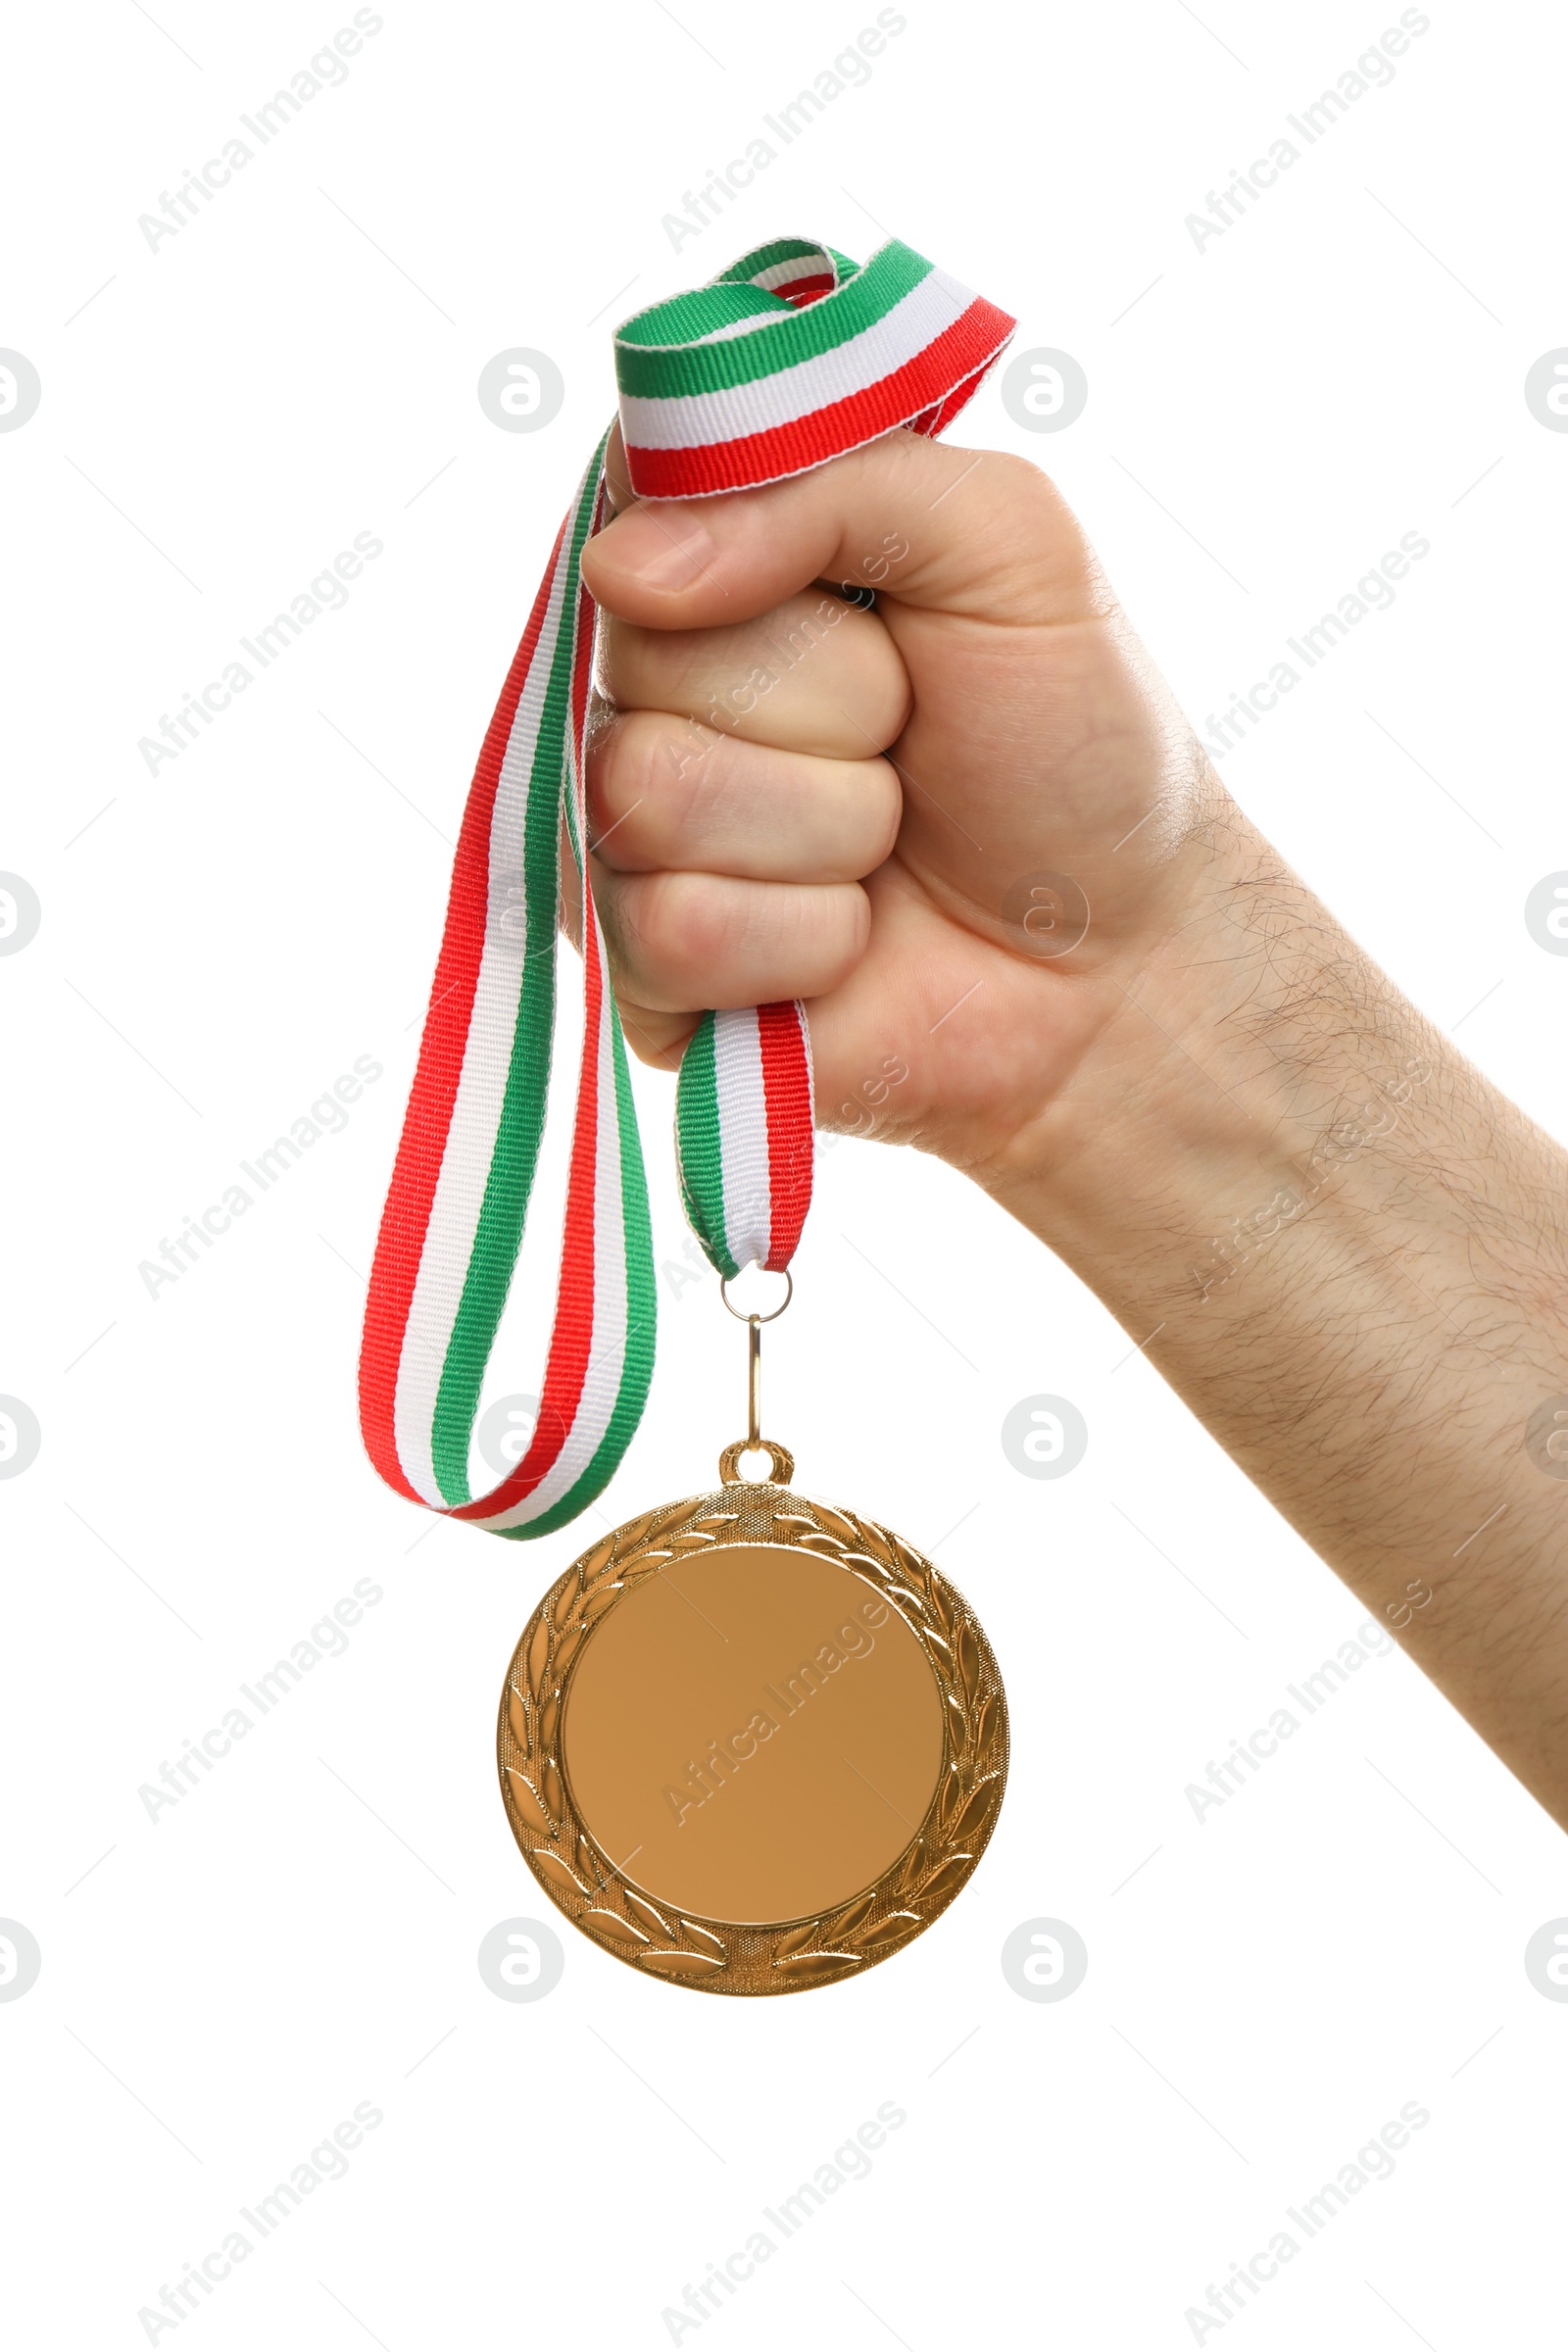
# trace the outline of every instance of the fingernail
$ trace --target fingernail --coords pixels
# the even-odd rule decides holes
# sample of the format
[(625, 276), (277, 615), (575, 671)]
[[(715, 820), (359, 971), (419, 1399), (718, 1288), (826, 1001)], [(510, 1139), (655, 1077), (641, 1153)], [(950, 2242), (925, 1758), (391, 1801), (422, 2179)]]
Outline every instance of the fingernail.
[(711, 564), (716, 551), (707, 526), (688, 509), (672, 508), (662, 512), (644, 504), (617, 518), (612, 527), (616, 557), (646, 585), (676, 590), (690, 585)]

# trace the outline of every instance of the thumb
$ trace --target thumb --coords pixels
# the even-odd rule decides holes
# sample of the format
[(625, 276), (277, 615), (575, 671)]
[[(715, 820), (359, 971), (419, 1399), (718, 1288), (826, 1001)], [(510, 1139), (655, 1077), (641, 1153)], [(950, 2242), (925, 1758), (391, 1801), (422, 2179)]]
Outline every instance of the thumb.
[(1076, 520), (1046, 475), (1010, 454), (953, 448), (902, 429), (825, 465), (763, 488), (689, 501), (641, 502), (624, 508), (585, 548), (581, 572), (592, 596), (608, 612), (648, 628), (692, 629), (739, 622), (764, 613), (814, 581), (853, 582), (879, 590), (913, 608), (1023, 625), (1088, 619), (1105, 612), (1113, 601)]

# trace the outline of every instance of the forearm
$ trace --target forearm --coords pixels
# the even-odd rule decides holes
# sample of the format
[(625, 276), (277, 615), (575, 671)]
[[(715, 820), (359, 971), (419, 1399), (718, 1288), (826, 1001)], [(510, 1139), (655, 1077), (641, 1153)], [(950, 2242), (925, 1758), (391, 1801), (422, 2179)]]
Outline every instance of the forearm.
[(1184, 852), (1193, 868), (1180, 918), (1142, 967), (1087, 977), (1114, 1005), (1079, 1076), (985, 1180), (1001, 1200), (1076, 1268), (1247, 1473), (1407, 1647), (1544, 1804), (1568, 1824), (1568, 1476), (1549, 1475), (1550, 1399), (1563, 1398), (1562, 1471), (1568, 1473), (1568, 1159), (1422, 1019), (1220, 795), (1213, 818)]

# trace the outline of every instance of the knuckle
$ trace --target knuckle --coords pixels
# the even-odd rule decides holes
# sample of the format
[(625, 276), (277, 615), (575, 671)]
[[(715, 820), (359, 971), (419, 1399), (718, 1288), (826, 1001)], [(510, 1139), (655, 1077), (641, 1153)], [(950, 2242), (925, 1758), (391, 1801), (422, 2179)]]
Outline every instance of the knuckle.
[(1040, 509), (1056, 504), (1056, 495), (1047, 472), (1038, 463), (1019, 453), (1006, 451), (987, 452), (987, 466), (995, 468), (995, 479), (1010, 505), (1015, 502), (1037, 503)]
[(725, 957), (734, 945), (737, 925), (733, 891), (709, 876), (697, 873), (665, 872), (643, 878), (636, 890), (638, 931), (644, 954), (666, 975), (710, 969)]
[(988, 458), (987, 471), (995, 467), (987, 486), (991, 501), (990, 521), (998, 563), (1018, 577), (1048, 584), (1054, 598), (1089, 612), (1103, 610), (1112, 602), (1099, 563), (1081, 527), (1051, 475), (1031, 460), (1014, 452), (998, 452)]
[(596, 840), (607, 845), (603, 853), (612, 867), (636, 867), (658, 857), (691, 817), (706, 762), (705, 732), (661, 710), (637, 710), (619, 712), (604, 723), (590, 751), (589, 785)]

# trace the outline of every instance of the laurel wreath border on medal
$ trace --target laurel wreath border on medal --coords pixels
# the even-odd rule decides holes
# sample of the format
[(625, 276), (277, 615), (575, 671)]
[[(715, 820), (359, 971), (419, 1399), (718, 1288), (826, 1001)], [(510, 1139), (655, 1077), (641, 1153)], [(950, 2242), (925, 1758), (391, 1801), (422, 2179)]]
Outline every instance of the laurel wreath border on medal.
[[(520, 1849), (544, 1890), (572, 1923), (612, 1956), (669, 1983), (722, 1994), (779, 1994), (841, 1981), (893, 1954), (934, 1922), (973, 1872), (994, 1829), (1004, 1787), (1008, 1744), (1005, 1699), (995, 1659), (974, 1613), (931, 1561), (881, 1525), (775, 1485), (742, 1481), (643, 1514), (597, 1542), (551, 1587), (525, 1627), (511, 1663), (498, 1717), (498, 1765), (508, 1815)], [(782, 1544), (837, 1561), (872, 1586), (918, 1637), (943, 1699), (944, 1751), (937, 1790), (917, 1832), (887, 1873), (851, 1899), (812, 1916), (761, 1926), (689, 1917), (633, 1886), (586, 1831), (574, 1805), (560, 1753), (560, 1728), (572, 1671), (592, 1631), (624, 1592), (682, 1557), (732, 1543)]]

